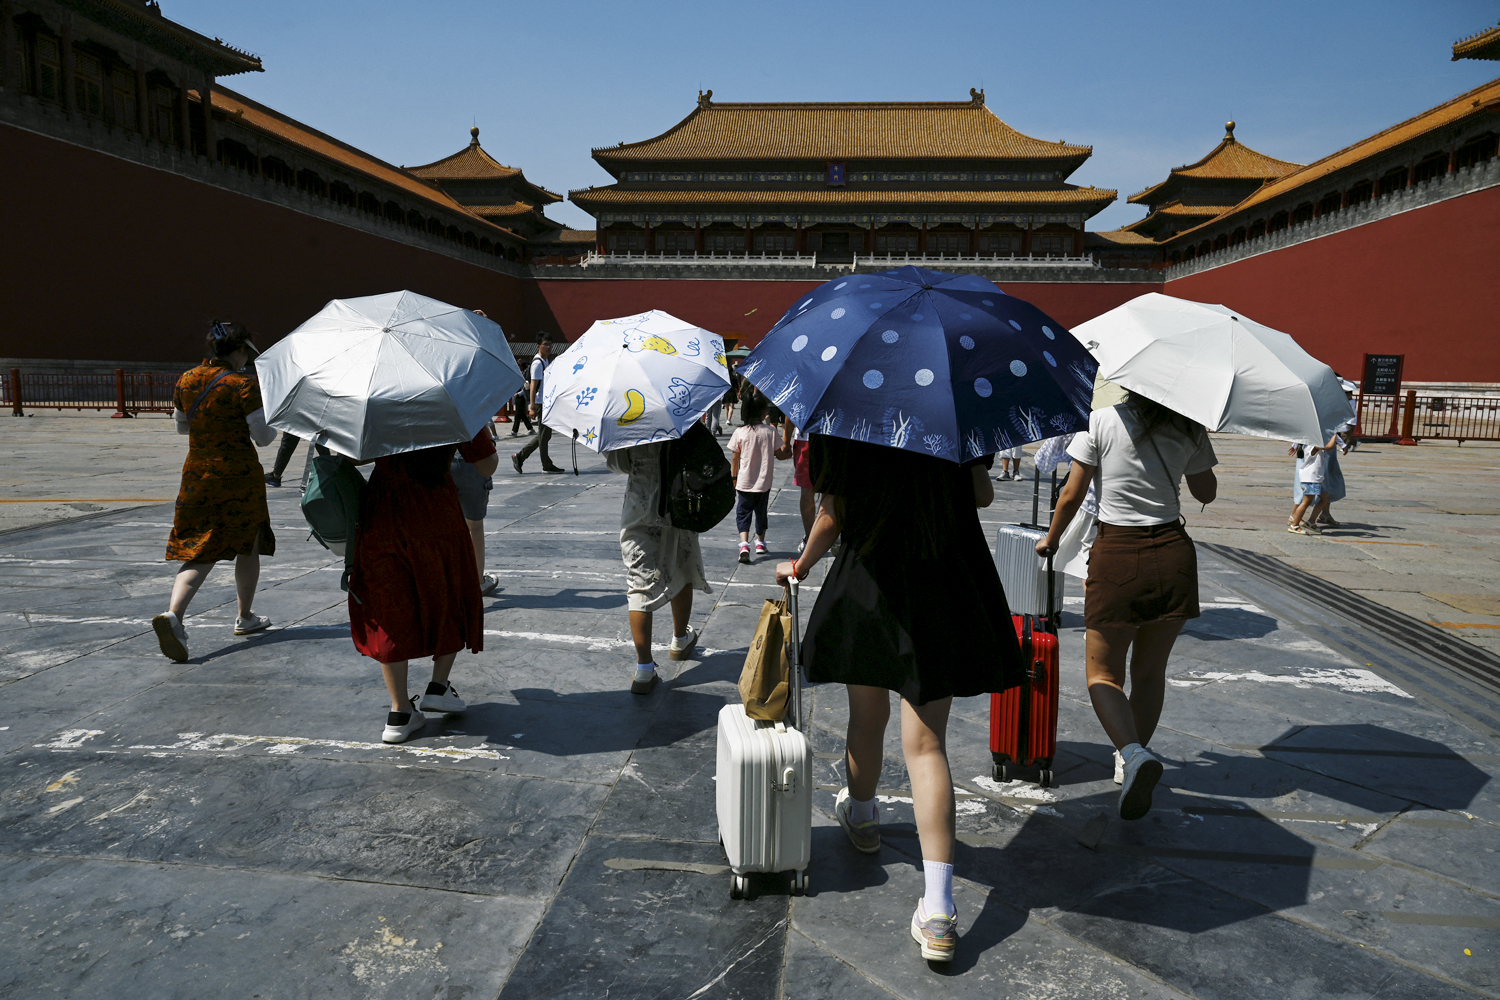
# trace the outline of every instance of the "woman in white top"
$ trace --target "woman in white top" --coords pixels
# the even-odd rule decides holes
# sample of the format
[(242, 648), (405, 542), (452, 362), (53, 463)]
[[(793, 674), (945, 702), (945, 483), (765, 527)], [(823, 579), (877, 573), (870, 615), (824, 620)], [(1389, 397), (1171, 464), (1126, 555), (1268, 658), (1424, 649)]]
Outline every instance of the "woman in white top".
[[(1204, 428), (1162, 405), (1131, 392), (1124, 403), (1092, 412), (1088, 432), (1076, 436), (1067, 451), (1074, 463), (1046, 537), (1036, 547), (1041, 555), (1055, 554), (1059, 540), (1097, 478), (1099, 532), (1090, 554), (1085, 600), (1087, 681), (1092, 705), (1116, 749), (1116, 781), (1122, 784), (1119, 809), (1122, 819), (1139, 819), (1150, 809), (1152, 792), (1162, 773), (1162, 764), (1144, 747), (1155, 730), (1163, 703), (1166, 663), (1184, 621), (1199, 616), (1196, 553), (1181, 521), (1178, 483), (1184, 476), (1192, 496), (1205, 505), (1216, 498), (1215, 455)], [(1128, 666), (1131, 694), (1124, 694)]]

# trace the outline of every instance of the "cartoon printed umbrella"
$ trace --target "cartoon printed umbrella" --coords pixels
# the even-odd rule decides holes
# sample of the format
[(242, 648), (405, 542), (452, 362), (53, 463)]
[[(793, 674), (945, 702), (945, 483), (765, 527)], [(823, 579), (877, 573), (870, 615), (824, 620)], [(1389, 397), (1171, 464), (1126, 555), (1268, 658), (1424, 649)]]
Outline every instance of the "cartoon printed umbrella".
[(476, 313), (407, 290), (331, 302), (255, 360), (268, 424), (359, 461), (472, 439), (524, 381), (500, 325)]
[(552, 362), (544, 381), (541, 419), (547, 426), (599, 452), (677, 438), (723, 396), (730, 386), (722, 338), (658, 309), (641, 314), (597, 321)]
[(826, 283), (795, 303), (737, 369), (803, 430), (929, 454), (957, 462), (1087, 427), (1097, 363), (1068, 331), (1033, 305), (1008, 295), (986, 279), (907, 266), (883, 273), (854, 274)]

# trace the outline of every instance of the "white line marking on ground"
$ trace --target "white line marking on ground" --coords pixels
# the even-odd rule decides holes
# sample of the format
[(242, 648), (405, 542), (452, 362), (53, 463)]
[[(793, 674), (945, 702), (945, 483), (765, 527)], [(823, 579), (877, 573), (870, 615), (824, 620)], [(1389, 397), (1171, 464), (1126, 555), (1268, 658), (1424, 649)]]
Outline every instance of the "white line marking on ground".
[(55, 749), (76, 749), (82, 747), (85, 742), (95, 736), (102, 735), (104, 731), (81, 729), (65, 730), (48, 743), (34, 745), (38, 748)]
[(199, 733), (178, 733), (179, 742), (166, 745), (131, 745), (128, 750), (196, 752), (222, 752), (228, 750), (240, 750), (255, 746), (264, 746), (271, 754), (292, 754), (303, 748), (342, 750), (376, 750), (409, 753), (419, 757), (435, 757), (458, 760), (482, 759), (489, 760), (505, 760), (509, 758), (495, 751), (478, 748), (422, 746), (275, 736), (226, 734), (209, 736)]
[(1241, 672), (1215, 671), (1189, 672), (1178, 677), (1168, 678), (1168, 683), (1176, 687), (1193, 688), (1210, 683), (1225, 681), (1244, 681), (1275, 684), (1288, 684), (1296, 688), (1309, 689), (1315, 685), (1332, 686), (1349, 693), (1387, 693), (1410, 699), (1412, 695), (1369, 670), (1361, 668), (1304, 668), (1295, 673), (1271, 674), (1256, 670)]
[[(586, 645), (591, 652), (603, 652), (634, 647), (632, 642), (616, 638), (598, 637), (551, 633), (543, 633), (485, 629), (483, 635), (527, 641), (559, 643), (574, 645)], [(734, 651), (697, 646), (695, 650), (698, 657), (715, 655)]]

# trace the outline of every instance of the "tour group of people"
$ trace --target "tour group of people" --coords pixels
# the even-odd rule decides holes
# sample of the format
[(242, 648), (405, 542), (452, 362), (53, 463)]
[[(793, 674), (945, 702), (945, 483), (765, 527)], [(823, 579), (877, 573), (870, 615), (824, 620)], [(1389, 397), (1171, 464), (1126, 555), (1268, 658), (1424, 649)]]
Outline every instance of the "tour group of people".
[[(775, 564), (775, 581), (803, 580), (831, 553), (835, 554), (810, 612), (802, 653), (809, 682), (846, 685), (849, 711), (844, 786), (837, 794), (834, 815), (854, 849), (875, 854), (882, 844), (877, 794), (894, 691), (923, 861), (925, 888), (908, 927), (924, 958), (949, 961), (959, 934), (952, 892), (956, 812), (945, 735), (952, 701), (1016, 687), (1026, 670), (1004, 591), (977, 511), (992, 503), (994, 454), (957, 464), (937, 457), (768, 424), (769, 402), (742, 382), (722, 416), (738, 401), (743, 419), (728, 443), (736, 486), (740, 561), (766, 552), (766, 509), (775, 460), (791, 458), (805, 534), (795, 556)], [(1183, 624), (1200, 614), (1195, 550), (1181, 516), (1181, 483), (1205, 505), (1216, 498), (1215, 455), (1205, 428), (1159, 404), (1127, 393), (1125, 402), (1093, 411), (1087, 428), (1065, 445), (1071, 468), (1039, 554), (1052, 554), (1088, 497), (1099, 513), (1085, 587), (1085, 666), (1089, 696), (1115, 751), (1120, 817), (1136, 820), (1147, 813), (1164, 766), (1148, 748), (1162, 710), (1167, 660)], [(496, 581), (483, 575), (483, 498), (499, 461), (491, 425), (470, 441), (376, 459), (362, 506), (349, 583), (351, 633), (357, 651), (380, 663), (391, 700), (382, 740), (401, 743), (423, 728), (423, 713), (461, 713), (466, 706), (449, 679), (458, 652), (483, 650), (483, 592)], [(202, 364), (181, 376), (173, 415), (190, 442), (166, 558), (181, 563), (168, 609), (152, 623), (165, 655), (187, 660), (186, 608), (215, 562), (234, 559), (238, 599), (237, 636), (263, 630), (272, 623), (252, 610), (260, 556), (275, 552), (257, 447), (271, 443), (255, 378), (245, 370), (254, 350), (244, 326), (215, 323)], [(630, 627), (636, 655), (630, 691), (648, 697), (659, 687), (652, 626), (654, 612), (671, 609), (670, 658), (693, 659), (699, 636), (691, 622), (693, 591), (709, 593), (699, 537), (660, 514), (663, 442), (607, 452), (608, 467), (628, 477), (619, 526)], [(551, 348), (543, 340), (525, 387), (527, 416), (536, 421)], [(549, 472), (548, 429), (540, 424), (536, 439), (512, 459), (517, 474), (534, 449)], [(408, 663), (431, 657), (432, 676), (423, 694), (408, 691)], [(1014, 477), (1020, 457), (1006, 455), (1001, 478)]]

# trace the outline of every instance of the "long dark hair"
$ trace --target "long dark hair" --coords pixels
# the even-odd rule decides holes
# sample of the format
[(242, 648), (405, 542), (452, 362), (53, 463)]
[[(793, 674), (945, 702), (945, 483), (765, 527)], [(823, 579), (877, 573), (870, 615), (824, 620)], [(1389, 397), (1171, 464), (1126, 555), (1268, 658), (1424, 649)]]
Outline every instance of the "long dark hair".
[(741, 414), (743, 423), (748, 426), (752, 426), (762, 423), (766, 416), (768, 405), (767, 398), (758, 394), (743, 401)]
[(1208, 433), (1204, 426), (1161, 403), (1126, 389), (1126, 403), (1135, 414), (1140, 423), (1143, 437), (1151, 437), (1161, 426), (1171, 426), (1195, 441), (1200, 440), (1200, 435)]
[(457, 446), (449, 444), (398, 454), (390, 457), (390, 465), (402, 467), (406, 473), (422, 487), (432, 489), (442, 485), (449, 472), (449, 467)]
[[(892, 546), (920, 559), (940, 559), (948, 553), (943, 542), (952, 538), (955, 521), (955, 490), (957, 479), (952, 473), (951, 462), (889, 447), (818, 435), (812, 437), (811, 470), (817, 492), (835, 494), (835, 513), (845, 529), (845, 540), (856, 544), (855, 555), (868, 555), (877, 545)], [(852, 539), (848, 531), (847, 507), (850, 497), (833, 489), (857, 480), (849, 466), (856, 464), (879, 466), (889, 487), (863, 491), (852, 498), (861, 511), (861, 526), (869, 533)], [(972, 490), (969, 474), (964, 475), (960, 489)], [(972, 492), (959, 501), (972, 504)]]

